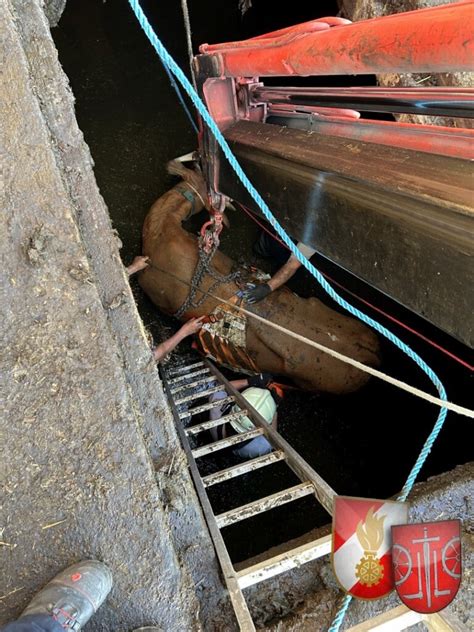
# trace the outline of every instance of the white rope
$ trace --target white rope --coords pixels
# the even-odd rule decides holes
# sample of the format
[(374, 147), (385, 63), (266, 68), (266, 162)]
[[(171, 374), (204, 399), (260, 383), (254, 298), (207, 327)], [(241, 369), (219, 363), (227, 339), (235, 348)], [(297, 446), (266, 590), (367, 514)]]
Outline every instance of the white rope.
[(421, 390), (365, 364), (309, 339), (268, 320), (241, 307), (233, 304), (212, 294), (212, 297), (238, 309), (248, 316), (257, 320), (297, 340), (315, 348), (341, 361), (351, 365), (359, 369), (393, 385), (409, 393), (438, 406), (468, 417), (474, 418), (474, 410), (469, 409), (448, 401), (443, 400)]
[(194, 88), (197, 93), (197, 86), (195, 78), (193, 63), (193, 54), (192, 37), (190, 20), (188, 7), (187, 0), (181, 0), (181, 4), (185, 26), (187, 44), (192, 83)]
[[(474, 410), (469, 409), (452, 402), (446, 401), (423, 391), (376, 369), (314, 341), (307, 338), (254, 313), (249, 311), (242, 307), (228, 301), (208, 291), (197, 289), (201, 293), (217, 300), (220, 302), (240, 311), (249, 317), (261, 322), (280, 332), (321, 351), (333, 357), (362, 371), (374, 376), (430, 403), (467, 417), (474, 418)], [(151, 263), (150, 266), (172, 277), (186, 285), (190, 284), (174, 274)]]
[(193, 190), (198, 197), (202, 203), (204, 207), (206, 207), (206, 203), (203, 198), (200, 194), (198, 190), (189, 182), (186, 182), (186, 185)]

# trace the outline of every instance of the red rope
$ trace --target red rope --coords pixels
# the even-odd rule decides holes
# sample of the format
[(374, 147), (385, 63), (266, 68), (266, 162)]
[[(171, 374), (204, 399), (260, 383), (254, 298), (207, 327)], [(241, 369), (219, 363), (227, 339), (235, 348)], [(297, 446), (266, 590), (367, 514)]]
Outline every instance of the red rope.
[[(415, 335), (430, 345), (471, 371), (474, 371), (474, 367), (468, 363), (440, 345), (404, 323), (349, 290), (325, 273), (321, 273), (332, 283), (342, 289), (347, 293), (375, 311), (382, 315), (406, 330)], [(239, 202), (237, 202), (238, 206), (263, 230), (267, 233), (276, 241), (288, 250), (289, 250), (285, 243), (276, 235), (271, 232), (263, 223), (259, 221), (251, 211)]]

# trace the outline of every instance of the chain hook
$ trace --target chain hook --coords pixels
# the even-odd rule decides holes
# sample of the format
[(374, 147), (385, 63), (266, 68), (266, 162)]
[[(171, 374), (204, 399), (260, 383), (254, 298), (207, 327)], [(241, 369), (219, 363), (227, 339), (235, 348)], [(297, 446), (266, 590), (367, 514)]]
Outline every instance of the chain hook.
[(220, 242), (219, 237), (223, 229), (223, 216), (226, 204), (226, 197), (211, 190), (209, 198), (210, 200), (210, 220), (204, 223), (200, 232), (200, 247), (206, 254), (210, 254), (214, 250), (218, 248)]

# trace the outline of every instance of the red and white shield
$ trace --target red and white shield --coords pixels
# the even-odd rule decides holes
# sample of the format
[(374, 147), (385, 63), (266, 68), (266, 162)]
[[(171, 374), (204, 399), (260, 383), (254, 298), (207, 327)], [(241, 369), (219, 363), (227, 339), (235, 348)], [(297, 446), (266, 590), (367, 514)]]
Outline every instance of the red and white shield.
[(408, 516), (408, 507), (407, 503), (371, 499), (336, 496), (334, 504), (332, 560), (334, 572), (339, 583), (346, 592), (357, 598), (366, 599), (376, 599), (387, 595), (394, 587), (391, 558), (391, 526), (406, 523)]
[(394, 579), (398, 595), (406, 606), (415, 611), (422, 613), (434, 613), (446, 607), (454, 598), (459, 588), (462, 572), (460, 526), (460, 520), (443, 521), (397, 526), (392, 527), (393, 546), (392, 551)]

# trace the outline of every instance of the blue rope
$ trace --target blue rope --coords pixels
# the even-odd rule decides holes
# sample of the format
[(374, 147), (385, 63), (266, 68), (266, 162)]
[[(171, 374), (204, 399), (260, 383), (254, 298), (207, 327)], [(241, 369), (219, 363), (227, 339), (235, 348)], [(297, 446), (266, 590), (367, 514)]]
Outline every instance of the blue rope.
[(196, 134), (200, 133), (199, 132), (198, 128), (190, 111), (186, 103), (178, 85), (168, 66), (163, 62), (163, 66), (167, 74), (171, 84), (174, 89), (181, 104)]
[[(183, 72), (167, 51), (153, 30), (140, 5), (138, 0), (129, 0), (130, 5), (142, 28), (164, 65), (177, 79), (188, 95), (211, 132), (215, 137), (228, 161), (238, 177), (266, 218), (282, 240), (297, 259), (311, 274), (333, 300), (351, 314), (364, 322), (390, 341), (412, 359), (428, 377), (437, 389), (440, 399), (447, 401), (446, 391), (441, 381), (436, 374), (416, 352), (388, 329), (349, 303), (335, 291), (322, 275), (301, 253), (276, 219), (263, 199), (247, 177), (233, 154), (231, 149), (206, 107)], [(408, 476), (404, 486), (398, 498), (401, 501), (405, 501), (414, 484), (419, 473), (444, 423), (448, 411), (443, 406), (440, 410), (437, 420)], [(330, 628), (330, 632), (337, 632), (339, 629), (351, 600), (347, 595)]]
[(199, 132), (198, 128), (191, 113), (177, 84), (167, 65), (164, 64), (164, 68), (170, 80), (171, 84), (175, 90), (179, 100), (186, 113), (191, 124), (194, 130), (197, 135)]

